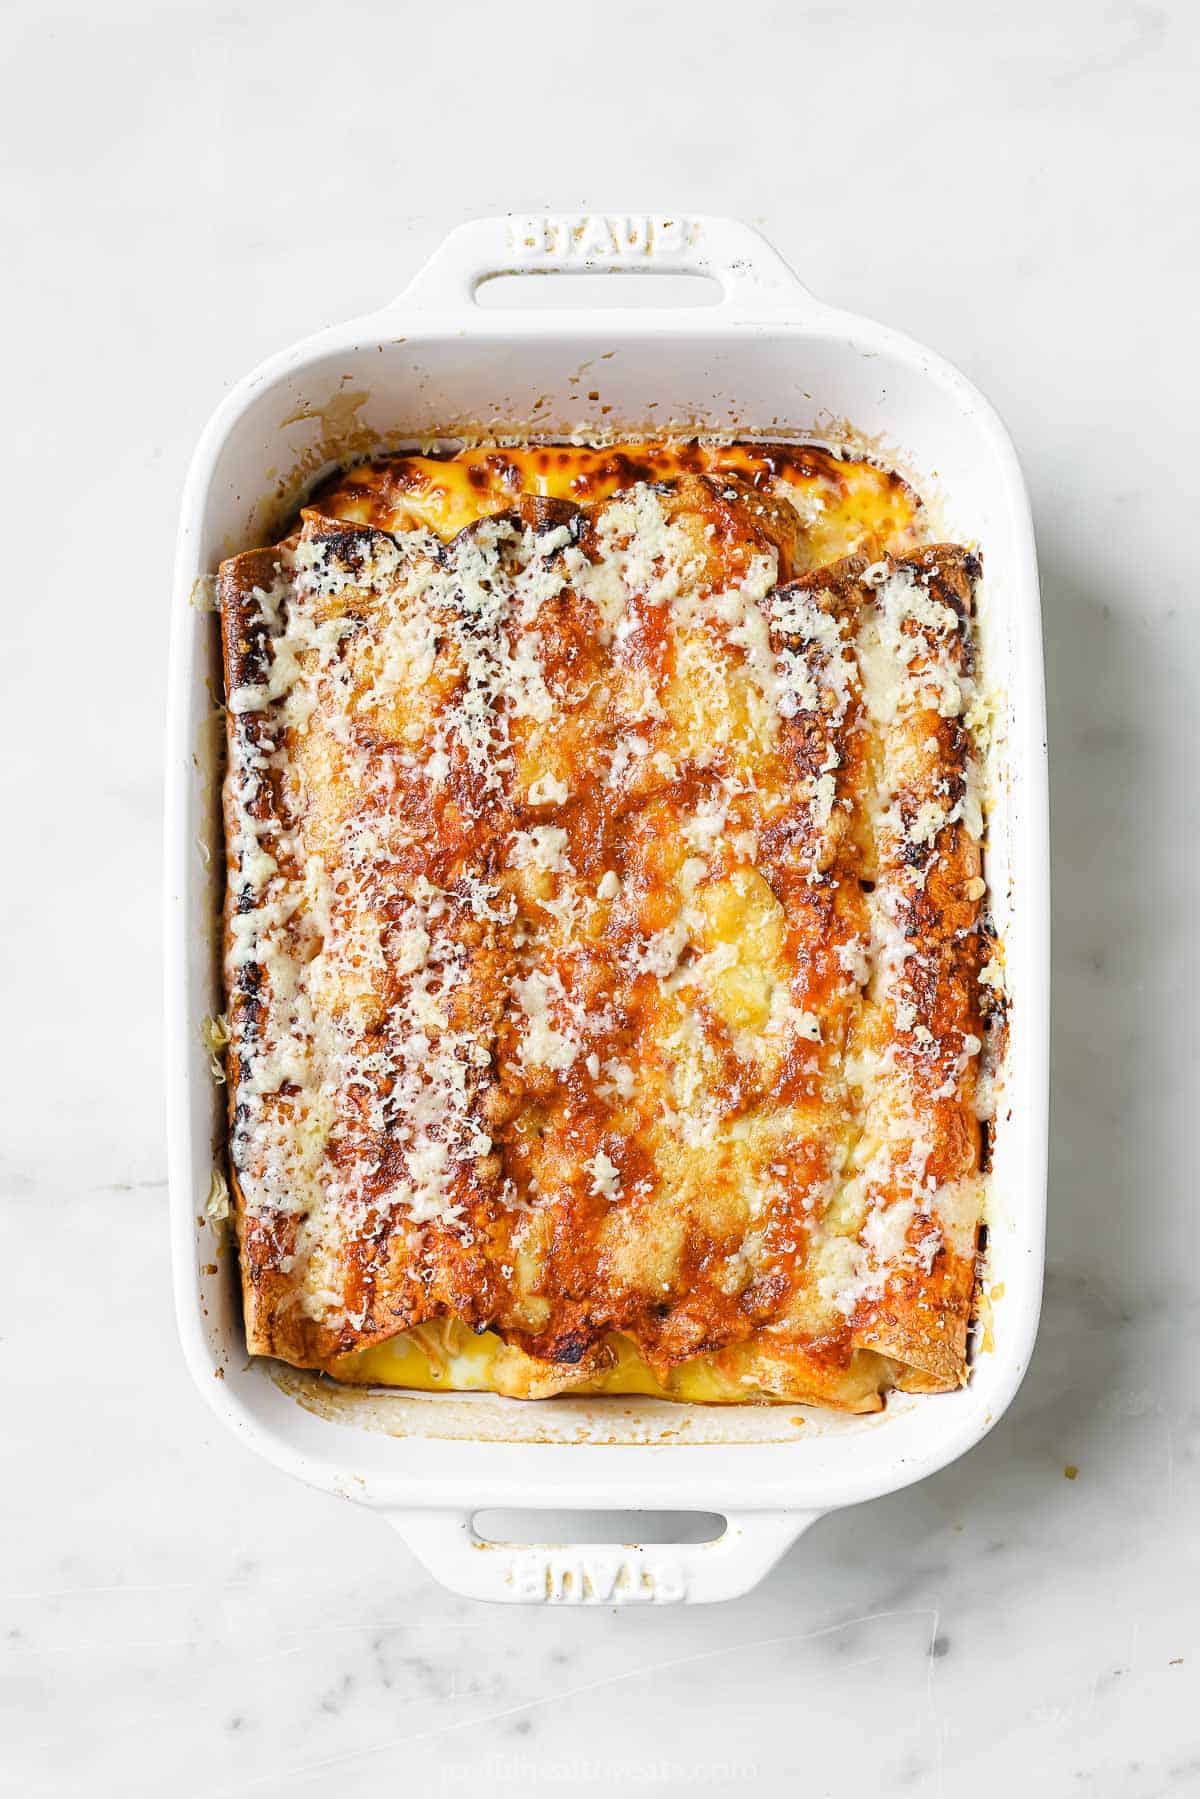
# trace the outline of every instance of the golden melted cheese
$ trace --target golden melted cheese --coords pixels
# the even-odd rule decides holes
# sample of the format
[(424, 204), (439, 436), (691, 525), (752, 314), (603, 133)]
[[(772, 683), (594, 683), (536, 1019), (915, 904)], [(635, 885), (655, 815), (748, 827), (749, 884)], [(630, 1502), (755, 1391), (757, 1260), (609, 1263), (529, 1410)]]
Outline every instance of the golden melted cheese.
[(295, 539), (224, 564), (221, 583), (230, 726), (226, 935), (233, 1188), (251, 1349), (355, 1381), (510, 1392), (644, 1392), (690, 1400), (799, 1399), (870, 1410), (892, 1384), (948, 1386), (963, 1378), (981, 1184), (973, 1103), (988, 959), (966, 706), (972, 690), (972, 556), (950, 547), (919, 550), (920, 508), (904, 482), (873, 465), (802, 446), (630, 444), (606, 451), (552, 446), (390, 458), (349, 471), (316, 496)]
[(604, 448), (557, 445), (465, 449), (450, 458), (402, 454), (353, 468), (319, 489), (312, 502), (323, 514), (392, 531), (422, 526), (447, 541), (481, 517), (506, 510), (521, 494), (542, 496), (587, 506), (637, 484), (670, 481), (687, 474), (732, 475), (765, 492), (782, 492), (796, 508), (803, 523), (809, 562), (822, 565), (848, 555), (871, 539), (890, 551), (910, 547), (918, 541), (920, 503), (914, 492), (897, 474), (865, 459), (842, 456), (811, 445), (645, 441)]

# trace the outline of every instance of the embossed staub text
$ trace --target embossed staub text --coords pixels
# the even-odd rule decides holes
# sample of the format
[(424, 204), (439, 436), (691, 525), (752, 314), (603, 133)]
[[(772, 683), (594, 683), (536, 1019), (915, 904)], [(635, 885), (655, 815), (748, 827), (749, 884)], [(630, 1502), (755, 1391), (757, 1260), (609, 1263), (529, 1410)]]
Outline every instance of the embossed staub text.
[(554, 1604), (581, 1604), (612, 1605), (674, 1603), (686, 1598), (686, 1574), (677, 1560), (667, 1557), (644, 1558), (616, 1550), (573, 1551), (568, 1553), (525, 1550), (513, 1558), (510, 1576), (515, 1596), (521, 1600)]
[(518, 215), (509, 219), (509, 248), (523, 259), (540, 259), (556, 263), (634, 264), (656, 259), (676, 261), (688, 252), (699, 236), (696, 222), (683, 215), (619, 214), (589, 213), (561, 215)]

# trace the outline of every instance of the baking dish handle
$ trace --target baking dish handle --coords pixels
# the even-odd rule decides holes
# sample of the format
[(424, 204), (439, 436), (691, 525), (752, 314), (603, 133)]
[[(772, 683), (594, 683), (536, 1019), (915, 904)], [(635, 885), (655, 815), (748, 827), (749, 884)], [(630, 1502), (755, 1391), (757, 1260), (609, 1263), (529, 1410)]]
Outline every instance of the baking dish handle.
[(469, 1512), (442, 1510), (409, 1510), (385, 1513), (419, 1561), (445, 1587), (463, 1597), (500, 1602), (604, 1606), (712, 1602), (738, 1597), (753, 1588), (821, 1513), (792, 1511), (726, 1512), (724, 1533), (713, 1541), (688, 1544), (532, 1544), (495, 1541), (478, 1535)]
[(628, 273), (691, 274), (713, 278), (724, 289), (719, 311), (744, 313), (817, 311), (818, 303), (762, 234), (740, 221), (715, 215), (582, 213), (495, 216), (471, 221), (452, 231), (400, 296), (396, 306), (443, 310), (474, 308), (479, 285), (494, 276), (545, 273)]

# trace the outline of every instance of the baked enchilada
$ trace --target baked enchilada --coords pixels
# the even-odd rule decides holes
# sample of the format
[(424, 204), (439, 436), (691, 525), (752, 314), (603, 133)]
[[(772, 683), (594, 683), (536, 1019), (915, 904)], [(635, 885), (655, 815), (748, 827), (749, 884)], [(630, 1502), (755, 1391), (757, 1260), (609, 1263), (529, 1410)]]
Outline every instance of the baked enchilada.
[(872, 1411), (891, 1389), (949, 1390), (964, 1380), (984, 1190), (989, 1039), (999, 1030), (999, 962), (986, 907), (973, 614), (980, 559), (962, 546), (927, 542), (918, 497), (875, 463), (804, 446), (665, 444), (466, 450), (453, 457), (395, 456), (354, 468), (318, 491), (286, 541), (230, 558), (219, 571), (228, 717), (226, 967), (231, 1180), (249, 1350), (350, 1381), (545, 1396), (568, 1390), (720, 1401), (785, 1400)]

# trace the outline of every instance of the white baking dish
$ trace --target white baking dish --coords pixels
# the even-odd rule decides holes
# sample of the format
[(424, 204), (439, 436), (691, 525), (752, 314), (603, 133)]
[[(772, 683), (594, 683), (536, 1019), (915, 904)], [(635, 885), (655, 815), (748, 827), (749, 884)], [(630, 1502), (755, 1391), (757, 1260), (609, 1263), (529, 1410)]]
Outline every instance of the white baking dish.
[[(203, 434), (186, 483), (174, 586), (167, 781), (167, 1069), (176, 1298), (184, 1350), (201, 1392), (244, 1443), (304, 1480), (378, 1509), (441, 1580), (463, 1594), (496, 1599), (613, 1603), (720, 1599), (746, 1591), (817, 1516), (921, 1479), (975, 1444), (1007, 1407), (1028, 1364), (1038, 1319), (1043, 1255), (1047, 1109), (1048, 869), (1044, 707), (1037, 572), (1028, 503), (1012, 445), (991, 408), (957, 372), (908, 338), (817, 303), (758, 234), (728, 220), (591, 216), (480, 221), (455, 231), (401, 297), (376, 314), (321, 333), (263, 364), (225, 399)], [(223, 1125), (199, 1025), (219, 1008), (214, 841), (216, 793), (213, 708), (220, 695), (216, 620), (190, 602), (221, 557), (267, 537), (304, 482), (335, 460), (398, 444), (492, 433), (567, 436), (691, 429), (838, 441), (849, 425), (940, 501), (946, 534), (980, 543), (985, 557), (984, 657), (1004, 715), (993, 780), (989, 874), (1004, 941), (1012, 1011), (1006, 1078), (996, 1134), (988, 1264), (993, 1322), (969, 1386), (952, 1396), (894, 1397), (881, 1417), (850, 1419), (791, 1408), (699, 1408), (636, 1400), (563, 1398), (532, 1404), (493, 1397), (351, 1392), (246, 1357), (231, 1258), (202, 1214)], [(699, 1545), (519, 1546), (481, 1540), (471, 1520), (483, 1508), (709, 1510), (729, 1521), (720, 1539)], [(477, 305), (478, 283), (499, 272), (631, 270), (704, 273), (720, 281), (724, 299), (712, 307), (578, 309), (564, 280), (557, 309), (492, 310)]]

